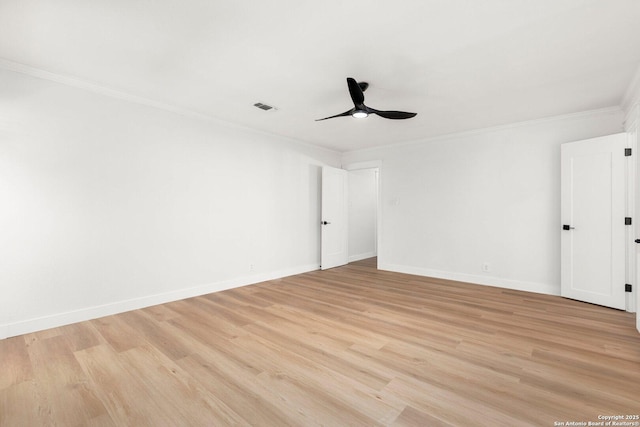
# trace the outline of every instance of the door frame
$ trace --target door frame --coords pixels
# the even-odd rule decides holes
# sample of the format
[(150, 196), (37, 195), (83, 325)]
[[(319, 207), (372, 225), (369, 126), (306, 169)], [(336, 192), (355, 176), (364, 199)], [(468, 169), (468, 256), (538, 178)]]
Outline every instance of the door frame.
[(627, 283), (632, 284), (632, 292), (627, 294), (627, 311), (636, 312), (636, 328), (640, 333), (640, 244), (635, 244), (635, 239), (640, 237), (637, 233), (640, 231), (640, 227), (636, 226), (640, 218), (636, 217), (634, 213), (640, 213), (640, 197), (637, 193), (640, 189), (640, 156), (638, 152), (640, 148), (640, 102), (637, 102), (630, 107), (625, 117), (624, 125), (624, 129), (628, 136), (627, 147), (632, 149), (632, 159), (628, 174), (629, 183), (628, 187), (629, 193), (627, 210), (629, 214), (633, 219), (630, 232), (632, 233), (628, 240), (628, 254)]
[[(629, 160), (625, 162), (626, 172), (626, 188), (627, 190), (625, 211), (627, 216), (632, 218), (632, 224), (626, 228), (626, 244), (625, 253), (626, 257), (625, 262), (626, 267), (625, 274), (626, 284), (632, 284), (632, 292), (626, 292), (626, 312), (637, 312), (640, 299), (638, 289), (640, 285), (640, 277), (638, 274), (638, 254), (640, 256), (639, 245), (635, 243), (638, 222), (640, 218), (636, 217), (636, 204), (638, 187), (637, 182), (638, 177), (637, 170), (638, 157), (637, 144), (637, 129), (630, 131), (626, 131), (627, 138), (626, 147), (631, 149), (632, 155)], [(638, 317), (638, 329), (640, 332), (640, 317)]]
[(342, 168), (348, 171), (352, 171), (366, 169), (377, 169), (378, 173), (377, 194), (376, 213), (376, 246), (377, 260), (376, 269), (381, 262), (380, 260), (384, 257), (382, 231), (381, 233), (383, 215), (382, 200), (383, 175), (382, 170), (382, 160), (372, 160), (374, 161), (359, 162), (342, 165)]

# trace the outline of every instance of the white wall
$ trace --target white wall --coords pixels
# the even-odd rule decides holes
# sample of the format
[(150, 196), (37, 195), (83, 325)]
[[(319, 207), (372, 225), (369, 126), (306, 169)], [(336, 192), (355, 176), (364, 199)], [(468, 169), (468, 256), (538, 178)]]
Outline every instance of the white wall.
[[(319, 263), (320, 166), (381, 161), (381, 244), (378, 250), (380, 268), (547, 293), (559, 293), (559, 144), (622, 131), (623, 113), (618, 110), (607, 110), (370, 150), (339, 154), (212, 121), (204, 121), (0, 69), (0, 338), (317, 268)], [(482, 272), (484, 262), (490, 263), (491, 271)]]
[[(377, 160), (382, 162), (380, 178), (381, 192), (381, 237), (378, 249), (378, 264), (381, 269), (559, 295), (560, 285), (560, 143), (622, 132), (623, 111), (616, 109), (599, 111), (515, 125), (383, 148), (344, 153), (343, 164)], [(483, 271), (483, 263), (488, 263), (490, 271)]]
[(349, 235), (348, 248), (349, 262), (352, 262), (376, 256), (377, 199), (377, 169), (371, 169), (350, 170), (348, 175), (349, 197), (348, 224)]
[(319, 233), (320, 169), (323, 164), (339, 166), (339, 154), (218, 123), (189, 117), (0, 69), (0, 338), (117, 312), (318, 268), (319, 260)]

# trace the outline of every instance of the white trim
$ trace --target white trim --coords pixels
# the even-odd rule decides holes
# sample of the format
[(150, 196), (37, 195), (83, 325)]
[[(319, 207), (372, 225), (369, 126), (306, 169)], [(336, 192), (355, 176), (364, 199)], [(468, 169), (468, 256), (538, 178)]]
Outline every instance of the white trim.
[(376, 252), (370, 252), (366, 253), (360, 254), (350, 256), (348, 260), (350, 262), (349, 263), (358, 261), (374, 257), (376, 256)]
[(119, 90), (113, 89), (103, 85), (100, 85), (76, 78), (58, 74), (0, 58), (0, 69), (3, 69), (41, 79), (51, 81), (102, 95), (127, 101), (180, 114), (192, 116), (207, 120), (208, 117), (202, 114), (191, 112), (171, 105), (135, 95)]
[(624, 94), (621, 104), (622, 109), (628, 112), (632, 108), (634, 104), (640, 103), (640, 64), (635, 72), (633, 77)]
[(626, 114), (624, 124), (624, 130), (628, 132), (638, 127), (638, 122), (640, 114), (640, 102), (633, 104)]
[(620, 106), (614, 106), (580, 112), (548, 117), (525, 121), (516, 122), (504, 125), (482, 128), (459, 132), (451, 133), (430, 137), (426, 137), (375, 147), (353, 150), (342, 152), (343, 156), (353, 153), (374, 153), (378, 151), (393, 148), (418, 145), (428, 143), (475, 136), (493, 132), (508, 130), (521, 127), (538, 125), (558, 121), (570, 119), (586, 117), (603, 114), (624, 112)]
[(637, 145), (635, 140), (637, 130), (627, 131), (627, 142), (626, 147), (632, 149), (632, 156), (626, 158), (625, 164), (626, 174), (626, 197), (625, 216), (633, 219), (631, 225), (626, 227), (625, 234), (626, 243), (625, 248), (625, 267), (626, 269), (625, 284), (632, 284), (633, 290), (631, 293), (625, 293), (625, 303), (626, 311), (635, 313), (637, 309), (636, 305), (635, 292), (637, 292), (636, 273), (636, 247), (635, 238), (637, 227), (637, 219), (635, 215), (636, 181), (636, 167)]
[(136, 104), (158, 109), (216, 124), (227, 127), (269, 137), (274, 137), (300, 145), (334, 154), (340, 154), (343, 152), (322, 146), (316, 145), (286, 136), (257, 129), (224, 120), (220, 118), (144, 97), (135, 95), (124, 91), (76, 78), (58, 74), (0, 58), (0, 69), (6, 70), (31, 76), (37, 78), (54, 82), (90, 92)]
[(395, 264), (378, 263), (378, 268), (382, 270), (415, 275), (475, 284), (536, 293), (551, 295), (560, 295), (560, 285), (555, 286), (551, 284), (528, 282), (505, 279), (489, 276), (481, 276), (462, 273), (456, 273)]
[(343, 166), (344, 169), (350, 171), (360, 170), (365, 169), (373, 169), (380, 168), (382, 165), (382, 161), (378, 160), (373, 160), (375, 161), (371, 161), (352, 163)]
[[(484, 133), (550, 122), (572, 118), (612, 112), (627, 111), (620, 106), (611, 107), (543, 118), (459, 132), (424, 138), (420, 138), (381, 146), (345, 151), (341, 151), (310, 143), (304, 141), (227, 121), (216, 117), (166, 103), (135, 95), (130, 93), (80, 79), (47, 71), (5, 59), (0, 57), (0, 69), (11, 71), (85, 90), (102, 95), (198, 119), (262, 135), (280, 138), (298, 144), (336, 154), (344, 155), (353, 152), (365, 152), (374, 151), (391, 147), (396, 147), (471, 136)], [(622, 101), (640, 101), (640, 66)], [(635, 99), (626, 100), (631, 98), (635, 92)]]
[(235, 288), (317, 270), (319, 266), (315, 264), (301, 266), (272, 272), (246, 276), (214, 283), (206, 284), (164, 293), (136, 298), (102, 305), (84, 308), (72, 311), (19, 321), (14, 323), (0, 324), (0, 339), (16, 336), (102, 317), (161, 304)]

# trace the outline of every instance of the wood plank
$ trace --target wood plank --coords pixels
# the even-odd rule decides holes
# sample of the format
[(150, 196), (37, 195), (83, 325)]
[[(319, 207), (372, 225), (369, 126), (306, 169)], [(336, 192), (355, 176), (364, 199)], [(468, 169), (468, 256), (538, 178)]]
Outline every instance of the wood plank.
[(117, 353), (107, 346), (103, 345), (76, 352), (76, 357), (90, 381), (94, 392), (106, 408), (111, 419), (118, 425), (164, 425), (168, 420), (175, 419), (174, 424), (179, 418), (168, 409), (170, 402), (156, 401), (147, 398), (153, 391), (148, 385), (131, 376), (131, 366), (126, 366), (126, 361), (119, 357), (121, 353)]
[[(47, 410), (43, 411), (43, 406), (41, 403), (41, 389), (35, 381), (24, 381), (0, 390), (0, 426), (32, 426), (55, 425), (52, 419), (48, 415)], [(44, 408), (48, 408), (45, 403)]]
[(0, 341), (0, 425), (279, 425), (413, 425), (452, 426), (481, 425), (553, 425), (557, 421), (598, 421), (597, 415), (640, 414), (640, 339), (633, 314), (558, 297), (375, 270), (375, 258), (324, 271), (316, 271), (53, 329)]
[(454, 425), (446, 422), (445, 422), (433, 416), (409, 406), (407, 406), (396, 420), (391, 424), (395, 427), (414, 427), (418, 426), (441, 427), (450, 427)]
[(29, 356), (33, 367), (36, 389), (33, 403), (39, 408), (39, 414), (45, 424), (80, 425), (86, 420), (100, 416), (106, 412), (104, 405), (88, 384), (88, 380), (74, 356), (69, 340), (62, 334), (51, 338), (43, 339), (33, 339), (27, 344)]
[(0, 364), (2, 373), (0, 376), (0, 390), (19, 383), (32, 379), (33, 375), (32, 366), (29, 357), (24, 337), (19, 336), (10, 338), (4, 340), (0, 340)]

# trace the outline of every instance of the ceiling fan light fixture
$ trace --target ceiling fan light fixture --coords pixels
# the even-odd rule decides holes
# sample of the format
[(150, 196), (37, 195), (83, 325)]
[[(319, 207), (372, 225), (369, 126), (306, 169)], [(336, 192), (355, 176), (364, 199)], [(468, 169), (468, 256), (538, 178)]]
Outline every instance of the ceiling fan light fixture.
[(363, 91), (368, 87), (368, 83), (363, 82), (359, 83), (353, 78), (349, 77), (347, 80), (347, 84), (350, 96), (353, 102), (354, 108), (339, 114), (315, 120), (317, 121), (321, 121), (333, 118), (351, 116), (359, 119), (368, 117), (369, 114), (375, 114), (384, 118), (397, 120), (415, 117), (418, 114), (414, 113), (401, 111), (382, 111), (367, 107), (364, 103), (364, 96)]

